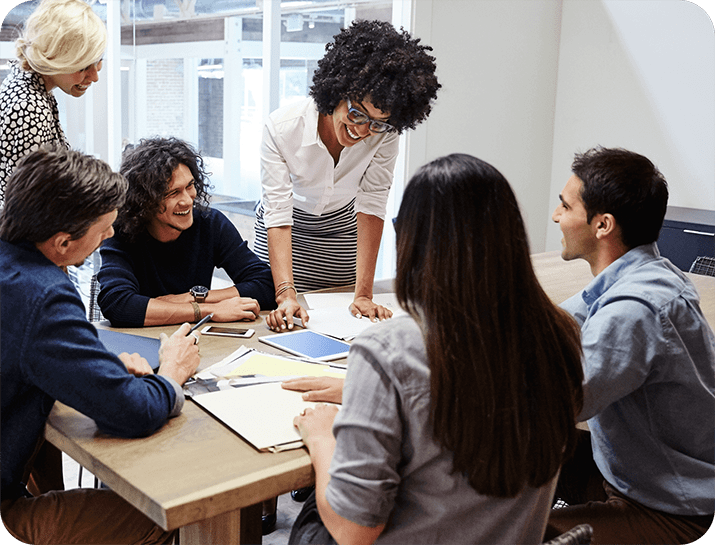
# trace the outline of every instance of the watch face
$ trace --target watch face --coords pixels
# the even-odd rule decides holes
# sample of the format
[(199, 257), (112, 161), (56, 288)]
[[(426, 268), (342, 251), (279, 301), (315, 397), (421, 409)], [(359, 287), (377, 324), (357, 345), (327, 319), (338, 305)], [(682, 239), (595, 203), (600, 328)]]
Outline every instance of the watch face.
[(209, 289), (203, 286), (195, 286), (190, 290), (190, 294), (194, 297), (195, 301), (199, 302), (203, 302), (207, 296)]

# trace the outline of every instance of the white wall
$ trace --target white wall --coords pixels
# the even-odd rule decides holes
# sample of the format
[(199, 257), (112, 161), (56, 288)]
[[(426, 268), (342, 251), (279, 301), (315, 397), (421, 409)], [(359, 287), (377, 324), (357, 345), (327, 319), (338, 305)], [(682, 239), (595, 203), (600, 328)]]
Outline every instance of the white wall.
[(670, 184), (671, 205), (715, 210), (715, 36), (710, 19), (700, 7), (684, 0), (414, 0), (415, 19), (413, 33), (433, 47), (443, 88), (431, 117), (409, 137), (408, 176), (423, 162), (451, 152), (468, 152), (491, 163), (503, 173), (514, 187), (527, 223), (533, 252), (560, 248), (560, 233), (549, 218), (569, 173), (574, 151), (583, 151), (596, 144), (625, 147), (648, 156), (660, 167)]
[[(715, 210), (715, 35), (712, 23), (706, 13), (695, 4), (681, 0), (564, 0), (563, 11), (550, 202), (557, 203), (558, 195), (570, 173), (570, 165), (575, 151), (583, 151), (598, 144), (610, 147), (625, 147), (649, 157), (662, 171), (669, 183), (669, 205)], [(547, 228), (547, 249), (559, 249), (561, 236), (556, 224)]]
[[(107, 100), (108, 86), (106, 74), (102, 70), (98, 82), (93, 83), (83, 97), (79, 98), (72, 97), (58, 90), (53, 91), (59, 105), (61, 113), (61, 123), (68, 139), (73, 148), (95, 156), (109, 162), (107, 119)], [(113, 169), (118, 169), (119, 165), (110, 163)]]
[(408, 176), (426, 161), (454, 152), (469, 153), (493, 164), (510, 181), (520, 201), (532, 242), (532, 251), (543, 251), (544, 219), (550, 209), (549, 195), (559, 44), (561, 4), (559, 0), (416, 0), (414, 34), (433, 47), (437, 63), (437, 74), (442, 86), (432, 115), (409, 137)]

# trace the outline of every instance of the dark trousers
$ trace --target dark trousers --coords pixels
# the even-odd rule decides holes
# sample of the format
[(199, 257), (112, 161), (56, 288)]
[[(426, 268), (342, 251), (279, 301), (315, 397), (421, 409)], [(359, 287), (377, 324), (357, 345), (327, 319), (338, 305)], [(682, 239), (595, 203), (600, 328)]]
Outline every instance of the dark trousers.
[(544, 541), (548, 541), (576, 526), (585, 523), (590, 524), (594, 531), (592, 543), (596, 545), (627, 544), (657, 544), (690, 543), (702, 537), (713, 522), (713, 515), (695, 516), (673, 515), (649, 508), (621, 494), (604, 480), (593, 460), (589, 432), (580, 432), (579, 443), (576, 454), (563, 467), (554, 497), (564, 500), (570, 506), (551, 510)]
[(290, 545), (338, 545), (325, 527), (318, 512), (315, 494), (315, 489), (313, 491), (304, 503), (301, 511), (297, 517), (291, 532), (288, 543)]
[(34, 497), (50, 491), (64, 490), (62, 452), (42, 438), (40, 438), (26, 470), (24, 481), (28, 490)]

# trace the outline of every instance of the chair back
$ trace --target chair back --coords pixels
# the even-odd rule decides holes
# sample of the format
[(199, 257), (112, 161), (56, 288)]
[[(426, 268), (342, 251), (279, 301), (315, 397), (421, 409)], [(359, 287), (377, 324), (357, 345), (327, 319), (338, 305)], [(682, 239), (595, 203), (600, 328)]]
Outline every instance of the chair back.
[(588, 524), (580, 524), (544, 544), (545, 545), (590, 545), (593, 533), (593, 528)]
[(90, 281), (90, 294), (88, 308), (88, 320), (91, 322), (96, 322), (104, 320), (97, 302), (97, 298), (100, 288), (97, 278), (97, 274), (93, 274)]
[(715, 276), (715, 257), (704, 256), (700, 256), (695, 259), (689, 271), (691, 273), (704, 275)]

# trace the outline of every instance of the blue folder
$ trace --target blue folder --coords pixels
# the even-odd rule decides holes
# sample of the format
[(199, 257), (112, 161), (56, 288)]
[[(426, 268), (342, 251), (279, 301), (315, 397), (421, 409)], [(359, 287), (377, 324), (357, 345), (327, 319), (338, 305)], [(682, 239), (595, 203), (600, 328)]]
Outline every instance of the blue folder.
[(96, 328), (100, 339), (109, 352), (117, 355), (123, 352), (131, 353), (137, 353), (144, 357), (155, 372), (159, 369), (159, 358), (158, 354), (160, 343), (158, 339), (103, 329)]

